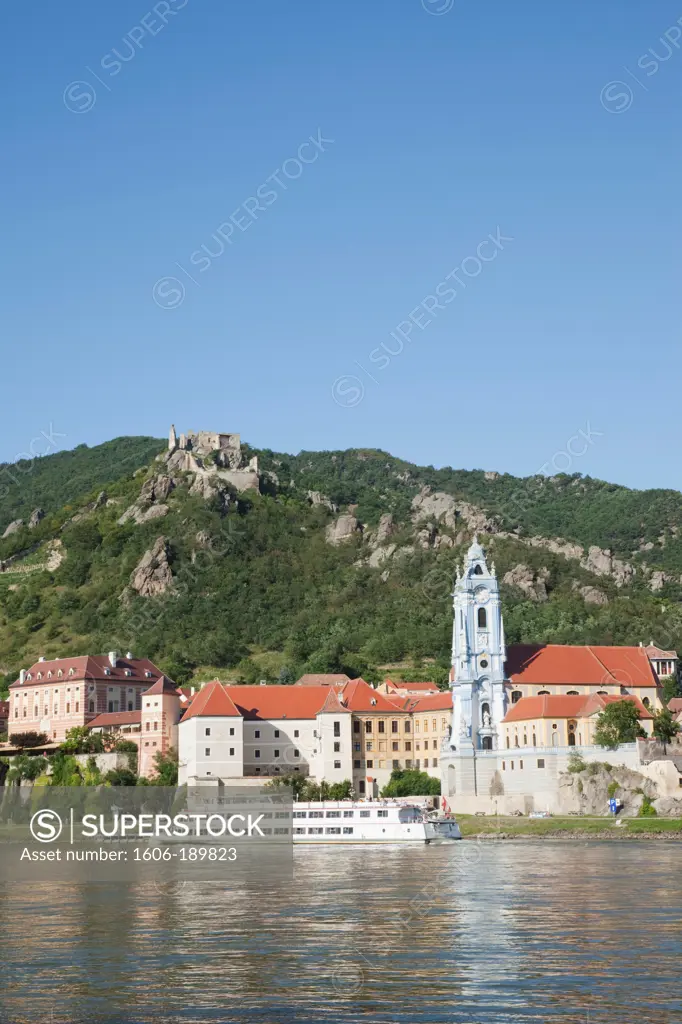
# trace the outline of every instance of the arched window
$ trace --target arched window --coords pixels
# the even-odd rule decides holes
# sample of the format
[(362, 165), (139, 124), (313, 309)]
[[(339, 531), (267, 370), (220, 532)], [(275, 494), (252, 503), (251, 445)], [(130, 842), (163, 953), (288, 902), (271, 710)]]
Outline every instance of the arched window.
[(521, 698), (523, 696), (522, 691), (514, 690), (511, 694), (511, 700), (512, 704), (516, 704)]
[(597, 691), (597, 694), (600, 695), (608, 695), (607, 691)]
[(482, 749), (487, 750), (492, 750), (492, 737), (487, 736), (482, 738)]
[(477, 564), (473, 570), (475, 575), (482, 575), (483, 571), (480, 565)]
[(487, 613), (485, 608), (479, 607), (477, 614), (477, 620), (479, 628), (487, 628)]
[(571, 691), (567, 691), (567, 695), (579, 695), (579, 691), (575, 690), (569, 690)]
[(536, 734), (534, 731), (532, 736), (533, 742), (533, 746), (537, 746)]
[(507, 734), (506, 741), (506, 747), (509, 748), (510, 746), (510, 740), (508, 735)]
[(554, 731), (552, 734), (552, 746), (557, 747), (559, 744), (559, 736), (558, 732)]
[(549, 691), (545, 689), (544, 690), (540, 690), (538, 691), (538, 695), (550, 695), (550, 691)]
[(650, 705), (650, 701), (648, 697), (644, 697), (642, 703), (648, 708)]

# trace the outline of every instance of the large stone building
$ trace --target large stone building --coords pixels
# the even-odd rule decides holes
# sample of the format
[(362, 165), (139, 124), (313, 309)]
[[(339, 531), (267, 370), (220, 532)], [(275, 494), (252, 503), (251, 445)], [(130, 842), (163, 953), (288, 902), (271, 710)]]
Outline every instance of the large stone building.
[(506, 646), (499, 588), (494, 565), (489, 568), (482, 548), (475, 539), (457, 578), (453, 596), (453, 633), (451, 683), (453, 703), (452, 729), (441, 755), (443, 792), (459, 810), (516, 809), (551, 808), (557, 794), (558, 774), (566, 768), (570, 752), (578, 747), (586, 760), (609, 760), (634, 766), (639, 763), (637, 744), (623, 745), (614, 754), (592, 744), (597, 716), (609, 702), (626, 699), (636, 704), (644, 733), (651, 734), (652, 712), (662, 706), (661, 684), (646, 647), (570, 646), (546, 644)]
[(51, 660), (40, 659), (28, 669), (21, 671), (19, 677), (9, 688), (9, 740), (15, 734), (30, 732), (45, 733), (50, 741), (62, 742), (71, 728), (90, 724), (99, 715), (138, 712), (142, 709), (142, 695), (162, 677), (162, 673), (151, 661), (134, 657), (130, 652), (123, 656), (112, 650), (107, 655), (68, 657)]

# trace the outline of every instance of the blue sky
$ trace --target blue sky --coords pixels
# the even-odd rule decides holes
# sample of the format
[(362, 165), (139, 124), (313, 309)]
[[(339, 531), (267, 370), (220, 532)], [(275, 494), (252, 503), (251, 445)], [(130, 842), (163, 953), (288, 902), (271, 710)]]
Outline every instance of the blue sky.
[(13, 460), (44, 430), (64, 448), (127, 434), (165, 434), (171, 421), (180, 429), (236, 430), (253, 445), (285, 450), (376, 446), (418, 463), (529, 473), (566, 468), (634, 486), (681, 486), (677, 382), (680, 372), (680, 86), (682, 82), (682, 5), (660, 0), (642, 4), (489, 0), (195, 0), (37, 3), (4, 7), (2, 196), (4, 247), (2, 459)]

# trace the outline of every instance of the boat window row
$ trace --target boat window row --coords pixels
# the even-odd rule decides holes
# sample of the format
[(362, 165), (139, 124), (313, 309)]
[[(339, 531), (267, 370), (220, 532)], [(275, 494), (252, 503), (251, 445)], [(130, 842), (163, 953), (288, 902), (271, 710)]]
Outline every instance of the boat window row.
[(295, 835), (302, 835), (306, 834), (313, 835), (320, 835), (324, 834), (331, 835), (352, 835), (354, 831), (353, 827), (312, 827), (307, 829), (303, 827), (297, 827), (292, 830)]
[[(349, 810), (329, 810), (325, 811), (319, 810), (301, 811), (295, 810), (291, 813), (293, 818), (308, 818), (312, 819), (319, 818), (342, 818), (346, 819), (355, 817), (355, 811)], [(359, 818), (371, 818), (372, 810), (359, 810)], [(378, 818), (387, 818), (389, 814), (388, 809), (380, 809), (376, 812)]]

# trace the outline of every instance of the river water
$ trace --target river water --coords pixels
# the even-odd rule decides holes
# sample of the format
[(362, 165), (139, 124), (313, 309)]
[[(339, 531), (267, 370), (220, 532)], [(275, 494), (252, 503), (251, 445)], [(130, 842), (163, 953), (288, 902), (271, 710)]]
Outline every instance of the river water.
[(388, 847), (295, 849), (294, 881), (232, 891), (219, 884), (191, 884), (172, 892), (112, 885), (43, 886), (0, 894), (1, 953), (0, 1012), (1, 1024), (114, 1024), (174, 1024), (178, 1022), (302, 1022), (359, 1022), (377, 1024), (551, 1022), (671, 1024), (682, 1020), (682, 846), (660, 841), (491, 841), (413, 848)]

